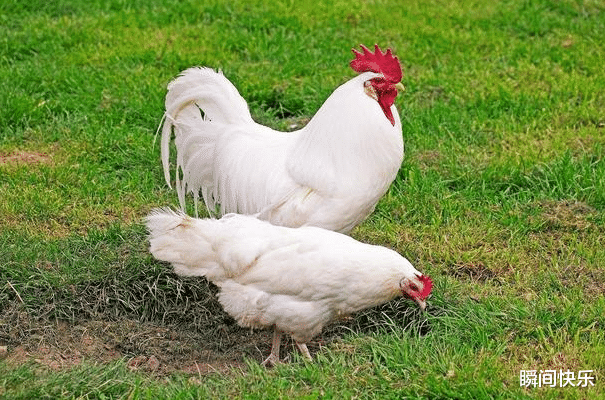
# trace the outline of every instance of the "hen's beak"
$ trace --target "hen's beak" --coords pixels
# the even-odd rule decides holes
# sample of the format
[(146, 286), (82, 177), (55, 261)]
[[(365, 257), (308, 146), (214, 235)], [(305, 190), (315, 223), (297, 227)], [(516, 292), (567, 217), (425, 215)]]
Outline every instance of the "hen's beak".
[(398, 91), (399, 92), (404, 92), (405, 90), (405, 86), (400, 82), (398, 82), (395, 86), (395, 87)]
[(416, 298), (415, 300), (421, 310), (424, 311), (426, 307), (426, 302), (423, 300)]

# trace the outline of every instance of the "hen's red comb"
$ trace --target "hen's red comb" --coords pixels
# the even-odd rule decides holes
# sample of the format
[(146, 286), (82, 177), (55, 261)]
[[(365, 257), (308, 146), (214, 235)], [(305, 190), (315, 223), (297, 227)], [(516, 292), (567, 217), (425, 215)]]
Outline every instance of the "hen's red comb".
[(393, 83), (401, 82), (402, 76), (402, 70), (398, 58), (392, 55), (391, 49), (388, 49), (384, 54), (376, 43), (374, 52), (371, 52), (368, 48), (363, 45), (359, 45), (363, 51), (362, 53), (352, 48), (352, 50), (356, 58), (349, 63), (352, 69), (359, 73), (371, 71), (371, 72), (380, 73), (385, 77), (385, 79)]
[(426, 299), (430, 294), (432, 289), (433, 285), (431, 278), (425, 275), (418, 276), (419, 280), (423, 283), (423, 288), (422, 290), (417, 297), (422, 300)]

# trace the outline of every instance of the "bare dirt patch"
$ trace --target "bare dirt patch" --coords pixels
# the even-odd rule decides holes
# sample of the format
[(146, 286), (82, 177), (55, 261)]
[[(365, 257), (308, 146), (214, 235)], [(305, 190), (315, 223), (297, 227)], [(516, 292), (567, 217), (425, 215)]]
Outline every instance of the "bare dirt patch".
[(568, 286), (581, 285), (586, 299), (593, 299), (603, 295), (605, 292), (605, 270), (601, 269), (591, 270), (582, 265), (569, 265), (558, 272), (557, 274), (562, 285), (567, 287)]
[(460, 278), (467, 278), (471, 280), (482, 282), (493, 280), (497, 279), (497, 274), (481, 262), (472, 262), (468, 263), (458, 263), (450, 267), (450, 272), (452, 276)]
[(83, 362), (107, 363), (120, 359), (125, 361), (129, 369), (163, 375), (178, 371), (194, 374), (207, 374), (211, 372), (224, 372), (233, 367), (244, 367), (243, 356), (236, 354), (237, 350), (253, 352), (255, 342), (262, 343), (262, 338), (253, 339), (253, 335), (241, 335), (242, 342), (234, 344), (223, 352), (212, 351), (205, 343), (200, 341), (195, 332), (190, 332), (171, 326), (164, 326), (152, 323), (142, 323), (131, 320), (107, 321), (84, 321), (77, 323), (69, 323), (65, 321), (37, 321), (21, 315), (21, 326), (27, 326), (27, 335), (11, 340), (4, 357), (8, 362), (17, 365), (32, 362), (52, 370), (59, 370), (76, 366)]
[[(253, 330), (241, 328), (222, 309), (215, 295), (217, 289), (202, 278), (188, 278), (183, 281), (171, 273), (169, 281), (164, 281), (164, 271), (160, 271), (160, 278), (151, 283), (141, 279), (135, 284), (125, 283), (125, 287), (130, 286), (129, 297), (122, 292), (122, 288), (108, 280), (101, 285), (91, 283), (86, 287), (65, 287), (65, 294), (55, 288), (52, 304), (40, 304), (37, 309), (30, 308), (16, 297), (3, 311), (0, 320), (0, 347), (7, 347), (3, 357), (13, 364), (32, 362), (49, 369), (59, 370), (76, 366), (83, 362), (107, 363), (123, 358), (129, 368), (159, 376), (177, 372), (200, 376), (215, 372), (224, 373), (234, 369), (247, 370), (246, 358), (260, 363), (270, 352), (272, 330)], [(334, 323), (307, 345), (313, 355), (325, 346), (338, 341), (343, 335), (353, 332), (375, 332), (383, 328), (385, 323), (395, 321), (402, 326), (416, 329), (417, 334), (426, 333), (430, 328), (425, 318), (411, 302), (401, 299), (358, 314), (354, 317)], [(297, 349), (289, 337), (282, 345), (281, 359), (291, 360)], [(71, 320), (55, 318), (64, 306), (81, 312)], [(157, 292), (154, 288), (175, 285), (171, 280), (180, 282), (180, 289)], [(116, 307), (125, 302), (127, 310), (134, 306), (138, 312), (123, 313)], [(74, 294), (68, 305), (62, 304), (62, 299), (68, 292)], [(171, 299), (161, 298), (170, 294)], [(153, 310), (153, 315), (146, 315)]]
[(585, 203), (576, 201), (567, 200), (565, 201), (545, 201), (535, 205), (540, 211), (539, 215), (532, 218), (539, 218), (543, 226), (543, 230), (548, 231), (582, 231), (594, 227), (590, 218), (596, 214), (595, 209)]
[(15, 150), (8, 153), (0, 153), (0, 165), (23, 165), (50, 164), (52, 161), (52, 156), (48, 154), (40, 152), (32, 152), (20, 150)]

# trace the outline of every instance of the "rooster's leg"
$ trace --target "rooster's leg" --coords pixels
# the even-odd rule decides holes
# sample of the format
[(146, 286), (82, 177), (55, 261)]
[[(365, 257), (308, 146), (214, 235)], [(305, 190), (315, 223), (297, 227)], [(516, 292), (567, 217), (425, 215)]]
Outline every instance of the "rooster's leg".
[(296, 342), (297, 345), (302, 354), (307, 360), (312, 361), (312, 357), (306, 345), (306, 343), (302, 343)]
[(279, 357), (280, 347), (282, 332), (276, 327), (274, 330), (272, 344), (271, 353), (262, 363), (263, 366), (274, 366), (280, 362)]

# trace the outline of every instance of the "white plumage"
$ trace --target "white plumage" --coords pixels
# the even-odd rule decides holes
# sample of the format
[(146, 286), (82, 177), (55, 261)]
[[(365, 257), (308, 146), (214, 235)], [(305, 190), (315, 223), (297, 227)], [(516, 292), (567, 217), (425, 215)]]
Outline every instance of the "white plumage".
[[(177, 156), (176, 187), (181, 207), (185, 210), (185, 196), (189, 191), (193, 194), (197, 213), (199, 192), (211, 215), (219, 208), (219, 215), (230, 213), (253, 214), (274, 224), (293, 227), (310, 225), (347, 233), (369, 215), (396, 176), (403, 158), (403, 144), (401, 124), (396, 108), (392, 103), (401, 85), (386, 72), (365, 67), (363, 53), (354, 68), (362, 73), (337, 88), (303, 129), (288, 133), (276, 131), (253, 121), (246, 102), (224, 75), (209, 68), (190, 68), (168, 85), (165, 120), (162, 130), (162, 161), (166, 180), (170, 186), (169, 150), (171, 138), (174, 131)], [(402, 77), (399, 63), (388, 51), (376, 65), (382, 63), (399, 70), (399, 81)]]
[(278, 360), (280, 332), (289, 332), (304, 354), (310, 358), (305, 343), (320, 332), (324, 326), (335, 318), (387, 302), (402, 295), (414, 300), (423, 308), (432, 286), (430, 279), (415, 269), (404, 257), (387, 248), (361, 243), (345, 235), (314, 227), (291, 228), (275, 226), (250, 216), (230, 214), (220, 219), (196, 219), (168, 210), (155, 210), (146, 219), (150, 235), (150, 250), (154, 257), (172, 264), (177, 275), (204, 276), (220, 287), (219, 300), (227, 313), (237, 320), (241, 326), (258, 328), (275, 327), (275, 336), (271, 356), (265, 361), (273, 363)]

